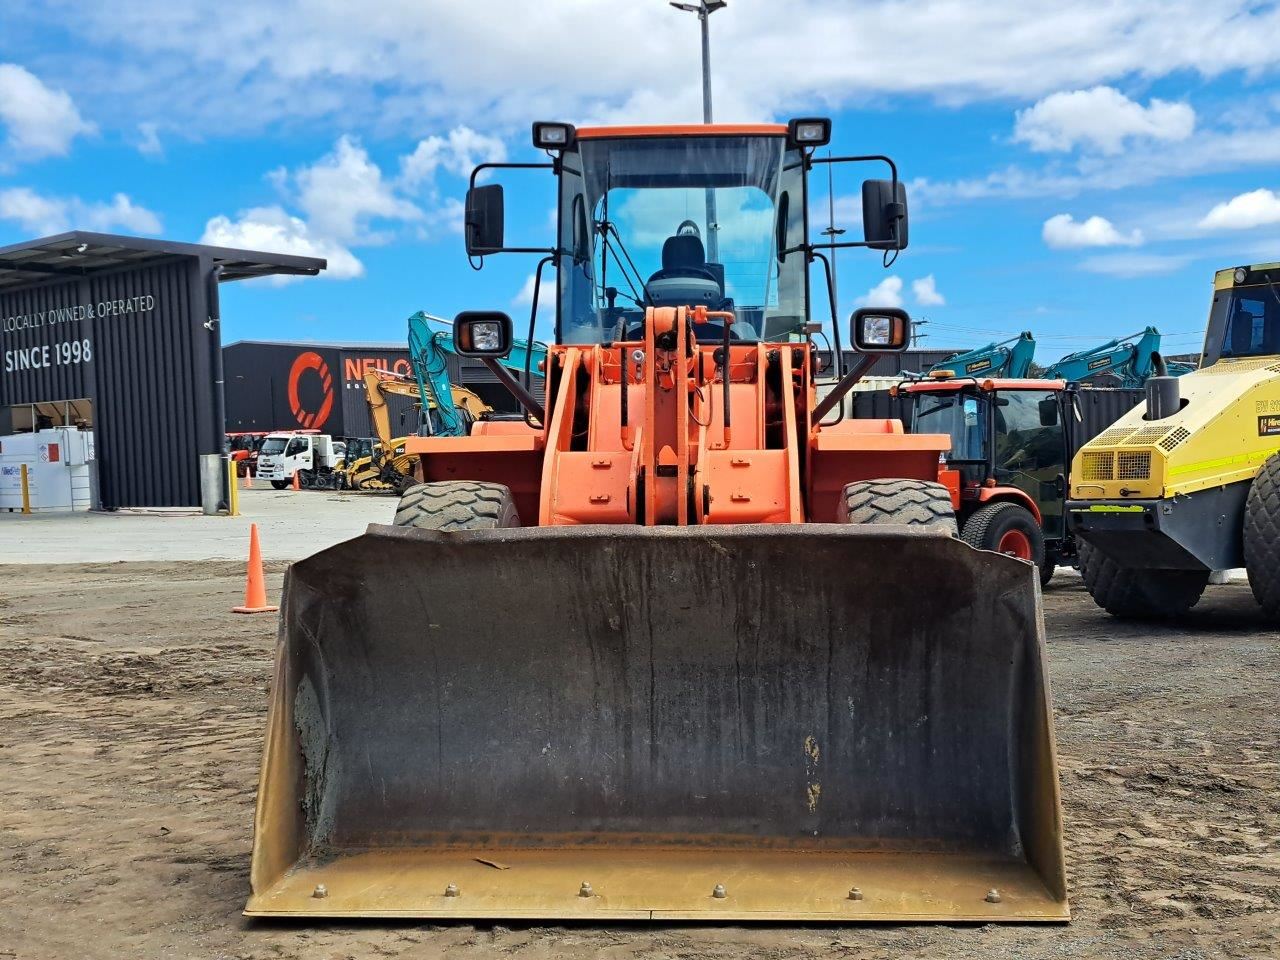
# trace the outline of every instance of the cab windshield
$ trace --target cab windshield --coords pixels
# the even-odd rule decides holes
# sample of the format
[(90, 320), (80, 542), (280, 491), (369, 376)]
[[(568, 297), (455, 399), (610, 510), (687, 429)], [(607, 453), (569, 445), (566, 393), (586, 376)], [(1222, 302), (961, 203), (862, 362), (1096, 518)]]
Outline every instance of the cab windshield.
[(1224, 358), (1267, 356), (1280, 354), (1280, 289), (1265, 284), (1260, 286), (1237, 287), (1232, 292), (1226, 304), (1226, 325), (1220, 356)]
[(263, 443), (259, 451), (260, 455), (276, 455), (282, 453), (285, 449), (287, 442), (286, 438), (268, 438)]
[[(620, 329), (627, 339), (639, 336), (646, 306), (704, 305), (711, 310), (733, 310), (737, 319), (731, 334), (741, 340), (781, 340), (801, 329), (806, 317), (804, 255), (797, 252), (778, 260), (779, 240), (785, 249), (804, 242), (803, 164), (799, 152), (788, 150), (782, 136), (694, 136), (580, 140), (577, 149), (564, 155), (560, 209), (560, 246), (566, 253), (561, 269), (559, 340), (566, 343), (612, 342)], [(719, 324), (708, 324), (707, 337), (720, 336)]]
[(984, 463), (986, 458), (987, 419), (983, 409), (984, 404), (976, 396), (957, 393), (923, 393), (917, 395), (914, 411), (912, 433), (948, 433), (951, 438), (951, 449), (946, 455), (948, 463)]

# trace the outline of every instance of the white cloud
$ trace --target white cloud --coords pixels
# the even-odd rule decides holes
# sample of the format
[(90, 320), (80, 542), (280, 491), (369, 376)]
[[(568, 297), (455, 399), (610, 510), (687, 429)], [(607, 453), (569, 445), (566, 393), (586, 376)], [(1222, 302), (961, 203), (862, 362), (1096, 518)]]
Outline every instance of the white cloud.
[(71, 143), (78, 135), (92, 133), (96, 128), (82, 118), (72, 98), (65, 92), (49, 88), (36, 76), (17, 64), (0, 63), (0, 122), (7, 130), (7, 151), (17, 160), (32, 160), (47, 156), (60, 156), (68, 153)]
[(126, 194), (116, 193), (109, 202), (88, 202), (74, 196), (66, 197), (43, 195), (25, 187), (16, 187), (0, 191), (0, 218), (18, 223), (24, 231), (38, 235), (56, 234), (73, 229), (100, 231), (122, 230), (126, 232), (154, 235), (162, 231), (161, 221), (155, 213), (134, 203)]
[[(581, 0), (545, 0), (530, 17), (527, 0), (451, 4), (396, 2), (364, 4), (354, 16), (349, 6), (326, 0), (279, 0), (268, 13), (229, 17), (215, 0), (133, 0), (128, 4), (81, 4), (64, 25), (77, 45), (76, 69), (96, 110), (127, 116), (129, 122), (156, 119), (199, 132), (257, 130), (324, 117), (351, 130), (353, 121), (382, 132), (465, 124), (488, 131), (526, 132), (533, 117), (695, 120), (700, 114), (696, 71), (652, 70), (652, 64), (697, 55), (697, 26), (664, 3), (588, 3)], [(887, 95), (925, 95), (949, 103), (986, 98), (1026, 98), (1184, 72), (1211, 78), (1237, 71), (1263, 75), (1280, 65), (1280, 8), (1250, 0), (1163, 0), (1155, 17), (1148, 4), (1093, 0), (921, 0), (903, 17), (901, 0), (805, 0), (796, 16), (779, 16), (777, 3), (741, 0), (714, 18), (716, 107), (721, 118), (745, 120), (784, 115), (804, 103), (833, 109)], [(806, 70), (782, 69), (803, 49)], [(42, 24), (37, 4), (25, 16), (33, 31)], [(589, 37), (626, 37), (626, 43), (589, 43)]]
[(1214, 230), (1239, 230), (1280, 223), (1280, 195), (1268, 189), (1260, 189), (1234, 196), (1231, 200), (1216, 205), (1199, 223), (1200, 228)]
[(437, 170), (441, 169), (460, 177), (469, 176), (473, 168), (483, 162), (503, 162), (506, 158), (506, 148), (502, 139), (478, 133), (467, 126), (457, 126), (446, 137), (431, 136), (421, 140), (412, 153), (401, 159), (400, 182), (405, 189), (417, 190), (423, 183), (432, 180)]
[(856, 302), (861, 306), (901, 308), (903, 305), (902, 290), (904, 285), (902, 279), (894, 275), (890, 275), (873, 287)]
[[(324, 275), (338, 280), (362, 277), (366, 269), (352, 248), (385, 242), (396, 228), (411, 227), (418, 239), (430, 239), (440, 231), (461, 232), (463, 205), (456, 197), (442, 197), (432, 186), (429, 206), (425, 208), (402, 195), (400, 180), (388, 178), (356, 138), (345, 134), (336, 141), (333, 150), (312, 164), (295, 169), (275, 168), (265, 178), (286, 202), (250, 208), (230, 217), (222, 213), (208, 220), (202, 242), (217, 245), (321, 257), (330, 263)], [(464, 135), (451, 141), (435, 137), (447, 146), (439, 164), (463, 164), (477, 141)], [(399, 163), (404, 170), (409, 157), (403, 157)]]
[(1028, 143), (1032, 150), (1043, 152), (1069, 151), (1078, 147), (1090, 148), (1109, 155), (1119, 153), (1127, 140), (1138, 138), (1166, 142), (1182, 141), (1191, 136), (1195, 126), (1195, 111), (1187, 104), (1154, 99), (1145, 107), (1111, 87), (1099, 86), (1091, 89), (1055, 93), (1041, 100), (1029, 109), (1017, 112), (1013, 140)]
[[(350, 279), (364, 275), (364, 266), (351, 250), (333, 239), (316, 236), (309, 224), (301, 218), (289, 214), (279, 206), (253, 208), (240, 212), (235, 220), (223, 215), (216, 216), (208, 220), (200, 243), (257, 251), (326, 258), (329, 268), (322, 275), (337, 279)], [(286, 282), (289, 278), (276, 278), (277, 282)]]
[(946, 304), (945, 298), (937, 289), (935, 275), (931, 274), (912, 282), (912, 291), (918, 305), (925, 306), (942, 306)]
[(1045, 244), (1052, 249), (1070, 249), (1090, 247), (1137, 246), (1143, 242), (1142, 232), (1136, 229), (1128, 234), (1121, 234), (1109, 220), (1096, 215), (1078, 223), (1070, 214), (1060, 214), (1045, 220), (1042, 233)]
[(381, 170), (355, 138), (344, 135), (338, 139), (333, 151), (314, 164), (296, 171), (292, 176), (299, 206), (307, 216), (312, 230), (319, 235), (345, 241), (370, 238), (367, 232), (371, 220), (415, 221), (423, 218), (423, 212), (411, 202), (396, 195), (392, 185), (383, 178)]
[(1124, 279), (1173, 273), (1185, 266), (1194, 258), (1188, 255), (1172, 255), (1129, 253), (1120, 253), (1088, 257), (1079, 264), (1080, 268), (1086, 271)]
[[(550, 315), (554, 308), (555, 302), (555, 287), (554, 272), (544, 271), (543, 280), (539, 294), (538, 316)], [(524, 307), (526, 315), (532, 305), (536, 279), (536, 275), (531, 273), (527, 277), (520, 290), (512, 300), (511, 305), (515, 307)]]
[(138, 135), (136, 147), (143, 156), (154, 158), (162, 157), (164, 153), (163, 145), (158, 137), (158, 125), (153, 122), (142, 122), (137, 125)]

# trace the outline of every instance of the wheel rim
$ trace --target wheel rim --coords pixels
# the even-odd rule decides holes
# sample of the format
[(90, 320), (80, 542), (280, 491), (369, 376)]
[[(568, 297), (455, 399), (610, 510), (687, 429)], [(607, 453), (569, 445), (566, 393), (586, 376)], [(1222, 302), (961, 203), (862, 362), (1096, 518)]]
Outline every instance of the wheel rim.
[(1030, 539), (1022, 530), (1010, 530), (1002, 535), (997, 546), (997, 552), (1010, 555), (1028, 561), (1032, 560), (1032, 547)]

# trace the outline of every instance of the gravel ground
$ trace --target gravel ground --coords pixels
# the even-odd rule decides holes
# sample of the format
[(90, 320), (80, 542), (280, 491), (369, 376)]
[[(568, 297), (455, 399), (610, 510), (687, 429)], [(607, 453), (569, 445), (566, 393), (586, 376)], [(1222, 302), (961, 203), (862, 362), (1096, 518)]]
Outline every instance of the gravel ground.
[[(1186, 621), (1156, 629), (1117, 622), (1095, 609), (1077, 577), (1062, 575), (1045, 597), (1067, 831), (1067, 851), (1074, 921), (1068, 926), (855, 927), (569, 926), (350, 923), (319, 928), (244, 920), (252, 812), (275, 623), (271, 617), (234, 617), (226, 611), (241, 598), (243, 568), (236, 563), (133, 562), (74, 566), (0, 566), (0, 859), (0, 958), (236, 957), (241, 958), (451, 957), (772, 958), (1144, 958), (1277, 957), (1280, 949), (1280, 635), (1261, 621), (1246, 584), (1214, 586)], [(269, 571), (269, 589), (278, 593), (282, 564)]]

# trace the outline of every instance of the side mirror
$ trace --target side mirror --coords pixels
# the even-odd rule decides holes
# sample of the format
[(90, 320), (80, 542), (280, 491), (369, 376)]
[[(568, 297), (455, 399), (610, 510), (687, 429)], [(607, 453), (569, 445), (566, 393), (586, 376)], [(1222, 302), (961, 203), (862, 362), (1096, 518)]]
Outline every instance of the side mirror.
[(897, 308), (878, 308), (871, 307), (855, 310), (850, 319), (850, 337), (856, 349), (863, 353), (896, 353), (904, 351), (910, 342), (911, 322), (907, 311)]
[(512, 347), (513, 327), (511, 318), (505, 313), (494, 311), (465, 311), (456, 316), (453, 323), (453, 336), (454, 348), (459, 356), (483, 359), (495, 359), (507, 356)]
[(1038, 405), (1039, 411), (1039, 419), (1041, 427), (1056, 427), (1059, 421), (1058, 406), (1057, 400), (1051, 396), (1040, 401)]
[(499, 183), (469, 189), (466, 197), (464, 229), (466, 250), (469, 256), (480, 256), (498, 252), (502, 249), (504, 240), (504, 207), (503, 188)]
[(905, 185), (900, 181), (895, 182), (888, 180), (866, 180), (862, 186), (862, 196), (864, 239), (870, 248), (882, 250), (902, 250), (908, 246), (908, 217)]

